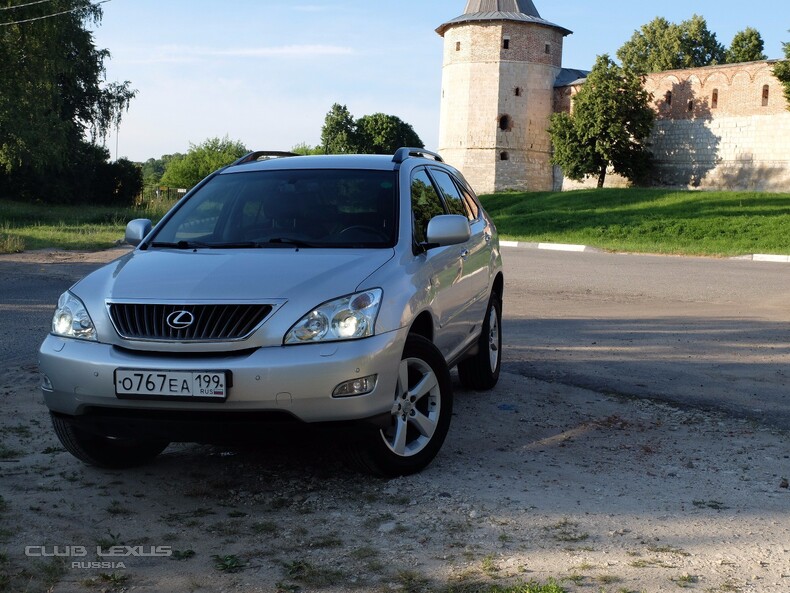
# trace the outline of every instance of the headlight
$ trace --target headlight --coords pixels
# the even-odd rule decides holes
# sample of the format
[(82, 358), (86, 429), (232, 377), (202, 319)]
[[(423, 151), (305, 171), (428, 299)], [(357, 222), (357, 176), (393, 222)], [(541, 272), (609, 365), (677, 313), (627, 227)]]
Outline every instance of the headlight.
[(53, 317), (52, 324), (52, 333), (59, 336), (89, 340), (97, 340), (95, 328), (93, 323), (83, 303), (75, 296), (71, 293), (67, 291), (60, 296), (57, 308)]
[(286, 335), (284, 340), (284, 344), (296, 344), (346, 340), (362, 338), (374, 335), (374, 328), (376, 319), (381, 303), (382, 289), (371, 289), (322, 304), (304, 316), (300, 321), (296, 323)]

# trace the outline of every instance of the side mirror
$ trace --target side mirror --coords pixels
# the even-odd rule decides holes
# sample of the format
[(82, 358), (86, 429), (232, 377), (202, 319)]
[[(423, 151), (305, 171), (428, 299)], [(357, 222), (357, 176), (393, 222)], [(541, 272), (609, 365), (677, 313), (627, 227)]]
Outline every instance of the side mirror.
[(460, 215), (440, 215), (431, 219), (428, 224), (427, 231), (427, 243), (431, 246), (445, 246), (459, 244), (468, 241), (471, 235), (471, 230), (467, 217)]
[(152, 222), (148, 219), (136, 219), (129, 222), (126, 227), (125, 237), (125, 241), (132, 246), (138, 246), (143, 240), (152, 230)]

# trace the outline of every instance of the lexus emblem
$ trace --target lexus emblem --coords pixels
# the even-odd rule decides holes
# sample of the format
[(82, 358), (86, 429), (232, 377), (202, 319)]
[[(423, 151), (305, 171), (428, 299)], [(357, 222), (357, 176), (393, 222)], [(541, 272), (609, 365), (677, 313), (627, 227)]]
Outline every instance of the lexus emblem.
[(168, 326), (176, 330), (182, 330), (187, 328), (193, 324), (195, 320), (194, 315), (188, 311), (182, 310), (172, 312), (172, 313), (167, 316), (166, 321)]

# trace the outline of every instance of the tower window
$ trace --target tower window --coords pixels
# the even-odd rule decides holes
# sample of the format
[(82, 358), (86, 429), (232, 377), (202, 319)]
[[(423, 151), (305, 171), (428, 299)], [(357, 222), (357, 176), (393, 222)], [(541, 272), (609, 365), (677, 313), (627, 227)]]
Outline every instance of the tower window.
[(502, 115), (499, 120), (499, 128), (503, 131), (509, 131), (512, 127), (512, 118), (508, 115)]
[(764, 85), (762, 91), (762, 106), (768, 106), (769, 102), (769, 87), (768, 85)]
[(718, 99), (719, 93), (718, 89), (714, 89), (712, 92), (711, 101), (711, 108), (715, 108), (714, 109), (718, 107)]
[(510, 49), (510, 39), (509, 37), (505, 37), (503, 40), (503, 49), (507, 50)]
[(503, 161), (508, 161), (509, 159), (509, 153), (505, 151), (500, 153), (500, 160)]
[(522, 92), (520, 87), (516, 87), (514, 90), (514, 95), (518, 97), (521, 96), (521, 92)]
[(459, 41), (460, 42), (456, 42), (456, 51), (460, 51), (461, 49), (461, 42)]
[(689, 100), (687, 106), (688, 113), (689, 112), (693, 112), (694, 108), (694, 104), (693, 100)]
[(551, 54), (551, 45), (549, 44), (545, 44), (545, 46), (544, 50), (545, 54)]
[(671, 106), (672, 104), (672, 93), (671, 91), (667, 91), (665, 95), (665, 101), (668, 106)]

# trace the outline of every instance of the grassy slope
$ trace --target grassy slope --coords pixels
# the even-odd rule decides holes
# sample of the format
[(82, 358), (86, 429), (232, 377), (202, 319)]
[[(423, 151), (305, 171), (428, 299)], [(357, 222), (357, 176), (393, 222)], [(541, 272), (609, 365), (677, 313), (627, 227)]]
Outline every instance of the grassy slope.
[(674, 254), (729, 255), (756, 253), (790, 254), (790, 194), (775, 194), (748, 192), (697, 192), (651, 189), (610, 189), (558, 192), (509, 193), (482, 196), (483, 204), (493, 217), (503, 238), (522, 241), (585, 244), (609, 250)]
[(166, 212), (168, 205), (161, 205), (145, 208), (129, 208), (90, 206), (55, 206), (40, 204), (31, 204), (0, 200), (0, 253), (47, 248), (82, 250), (93, 250), (111, 248), (116, 241), (123, 238), (126, 223), (135, 218), (150, 218), (156, 221)]
[[(483, 203), (494, 219), (503, 238), (522, 241), (585, 244), (609, 250), (672, 254), (733, 255), (755, 253), (790, 254), (790, 194), (774, 194), (747, 192), (696, 192), (650, 189), (608, 189), (565, 192), (510, 193), (482, 196)], [(123, 236), (126, 222), (134, 218), (150, 218), (156, 221), (165, 213), (168, 203), (145, 208), (61, 207), (0, 201), (0, 253), (51, 247), (65, 249), (106, 249)]]

